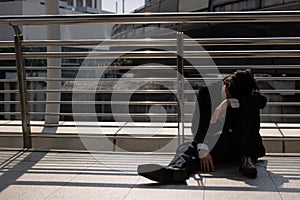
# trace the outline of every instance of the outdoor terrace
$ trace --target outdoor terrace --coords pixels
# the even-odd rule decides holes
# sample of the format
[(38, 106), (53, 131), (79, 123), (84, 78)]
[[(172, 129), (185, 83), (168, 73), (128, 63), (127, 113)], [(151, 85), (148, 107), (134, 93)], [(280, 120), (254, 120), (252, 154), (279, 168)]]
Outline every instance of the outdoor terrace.
[[(154, 199), (259, 199), (299, 199), (299, 174), (300, 170), (299, 147), (299, 101), (285, 101), (276, 97), (288, 95), (295, 97), (299, 94), (299, 63), (289, 64), (284, 63), (273, 65), (264, 63), (247, 65), (242, 64), (217, 66), (207, 65), (184, 66), (183, 58), (237, 59), (280, 58), (284, 61), (299, 57), (299, 50), (295, 49), (300, 43), (300, 37), (227, 38), (194, 38), (194, 41), (184, 38), (182, 31), (176, 31), (176, 37), (172, 39), (104, 39), (95, 41), (85, 40), (64, 41), (57, 39), (41, 41), (23, 40), (19, 26), (60, 24), (111, 23), (129, 24), (146, 23), (177, 23), (180, 28), (183, 24), (203, 23), (250, 23), (254, 22), (269, 23), (300, 23), (300, 12), (246, 12), (242, 13), (192, 13), (134, 14), (118, 16), (111, 15), (43, 16), (1, 16), (0, 25), (13, 27), (15, 34), (15, 41), (4, 41), (0, 43), (2, 48), (14, 48), (15, 53), (0, 53), (0, 60), (17, 61), (15, 66), (5, 66), (0, 69), (16, 73), (16, 78), (1, 78), (1, 83), (17, 83), (17, 89), (3, 89), (0, 94), (18, 96), (15, 100), (3, 98), (2, 107), (13, 104), (16, 109), (11, 111), (12, 106), (0, 113), (5, 118), (1, 122), (0, 146), (1, 166), (0, 199)], [(262, 88), (261, 93), (271, 96), (267, 110), (262, 113), (261, 133), (269, 154), (258, 162), (259, 175), (257, 179), (246, 179), (239, 174), (236, 167), (229, 163), (218, 167), (216, 172), (209, 174), (198, 174), (188, 180), (186, 185), (159, 185), (136, 175), (136, 165), (143, 163), (154, 163), (167, 164), (178, 144), (193, 139), (190, 130), (190, 120), (195, 99), (188, 97), (196, 92), (192, 89), (184, 87), (182, 74), (187, 70), (204, 69), (206, 77), (186, 77), (189, 82), (217, 81), (223, 78), (213, 70), (226, 70), (221, 75), (233, 70), (246, 68), (254, 69), (258, 75), (266, 74), (274, 69), (289, 72), (281, 76), (277, 74), (270, 76), (255, 76), (258, 81), (272, 82), (273, 88)], [(91, 70), (92, 77), (87, 76), (66, 78), (48, 75), (32, 77), (33, 71), (62, 72), (58, 70), (80, 70), (79, 66), (26, 66), (24, 61), (32, 59), (114, 59), (121, 54), (120, 59), (172, 59), (178, 64), (172, 67), (159, 65), (147, 67), (139, 65), (135, 70), (172, 70), (179, 73), (169, 77), (124, 77), (121, 82), (168, 82), (169, 90), (132, 88), (120, 88), (115, 91), (111, 88), (104, 90), (98, 87), (86, 88), (81, 84), (68, 90), (60, 87), (28, 88), (29, 83), (37, 82), (54, 83), (65, 83), (69, 86), (76, 79), (77, 83), (106, 82), (120, 81), (117, 77), (99, 78), (96, 71), (107, 70), (107, 66), (99, 67), (98, 63), (89, 62), (84, 70)], [(150, 112), (134, 113), (90, 112), (88, 109), (75, 112), (60, 112), (57, 105), (118, 105), (125, 106), (129, 104), (151, 106), (156, 105), (177, 107), (173, 113)], [(84, 98), (88, 93), (105, 94), (154, 94), (158, 96), (167, 93), (175, 94), (176, 98), (164, 102), (143, 100), (134, 102), (125, 100), (113, 101), (109, 100), (91, 101), (81, 98), (71, 101), (62, 101), (56, 97), (64, 93), (80, 93)], [(91, 52), (61, 52), (56, 50), (48, 52), (28, 52), (22, 47), (94, 46), (100, 44), (113, 48)], [(204, 51), (195, 49), (199, 41), (206, 46), (261, 46), (261, 50), (244, 50)], [(169, 51), (151, 51), (143, 49), (129, 53), (123, 49), (119, 53), (115, 48), (120, 46), (149, 47), (170, 47)], [(124, 120), (105, 122), (89, 123), (89, 116), (104, 117), (114, 117)], [(55, 94), (55, 98), (35, 100), (31, 94)], [(84, 123), (78, 125), (70, 120), (59, 121), (60, 117), (77, 117), (76, 123), (85, 118)], [(37, 105), (54, 105), (54, 109), (37, 110), (32, 109)], [(135, 68), (131, 66), (108, 66), (110, 70), (122, 70)], [(172, 118), (172, 122), (155, 124), (163, 117)], [(270, 50), (269, 46), (281, 45), (287, 49)], [(57, 119), (55, 123), (44, 122), (49, 116)], [(142, 118), (155, 118), (152, 123), (143, 122)], [(128, 117), (140, 118), (139, 122), (132, 123)], [(186, 51), (189, 47), (193, 47), (190, 51)], [(153, 135), (154, 131), (160, 134)]]

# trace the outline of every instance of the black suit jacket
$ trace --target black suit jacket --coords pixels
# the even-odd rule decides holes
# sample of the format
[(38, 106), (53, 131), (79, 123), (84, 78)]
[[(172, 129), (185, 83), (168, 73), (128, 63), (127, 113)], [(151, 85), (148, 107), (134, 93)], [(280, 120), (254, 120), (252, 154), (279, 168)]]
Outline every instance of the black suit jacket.
[[(214, 83), (208, 86), (202, 87), (198, 90), (197, 99), (193, 116), (192, 121), (192, 131), (194, 138), (195, 143), (203, 143), (208, 144), (208, 141), (204, 141), (207, 136), (220, 133), (221, 132), (226, 132), (230, 129), (234, 119), (228, 119), (226, 114), (226, 119), (222, 119), (218, 120), (215, 124), (210, 124), (211, 116), (217, 106), (221, 103), (222, 99), (221, 94), (222, 87), (223, 85), (221, 81), (220, 82)], [(239, 99), (241, 109), (261, 109), (266, 106), (267, 98), (259, 93), (257, 92), (248, 97), (243, 99)]]

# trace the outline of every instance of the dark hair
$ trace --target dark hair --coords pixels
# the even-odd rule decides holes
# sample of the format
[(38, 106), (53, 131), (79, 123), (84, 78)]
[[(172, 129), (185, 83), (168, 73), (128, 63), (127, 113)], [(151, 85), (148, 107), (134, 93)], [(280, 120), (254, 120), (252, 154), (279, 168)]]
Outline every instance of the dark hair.
[(254, 92), (258, 92), (259, 89), (255, 80), (251, 72), (251, 70), (237, 70), (231, 75), (224, 79), (224, 83), (226, 86), (231, 96), (231, 97), (241, 99), (246, 97), (250, 95)]

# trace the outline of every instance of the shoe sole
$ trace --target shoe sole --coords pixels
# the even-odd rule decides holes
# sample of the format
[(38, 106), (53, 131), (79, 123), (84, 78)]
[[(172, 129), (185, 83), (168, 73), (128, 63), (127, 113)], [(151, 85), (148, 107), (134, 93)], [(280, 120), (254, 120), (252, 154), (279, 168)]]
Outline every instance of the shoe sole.
[(138, 174), (144, 177), (154, 181), (162, 183), (173, 182), (177, 182), (177, 183), (181, 182), (185, 182), (186, 178), (187, 180), (187, 175), (185, 171), (184, 170), (176, 169), (172, 169), (164, 168), (163, 166), (155, 164), (147, 164), (143, 165), (139, 165), (137, 169)]

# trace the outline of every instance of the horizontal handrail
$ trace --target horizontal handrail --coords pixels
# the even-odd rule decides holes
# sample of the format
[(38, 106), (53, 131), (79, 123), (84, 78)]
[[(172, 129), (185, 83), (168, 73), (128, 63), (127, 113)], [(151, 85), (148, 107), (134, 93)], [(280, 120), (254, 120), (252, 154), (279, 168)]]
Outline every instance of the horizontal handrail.
[[(176, 44), (176, 39), (99, 39), (97, 40), (29, 40), (25, 40), (22, 44), (25, 46), (30, 47), (51, 46), (99, 46), (120, 47), (137, 46), (141, 47), (148, 46), (175, 46)], [(291, 39), (295, 41), (297, 39)]]
[[(154, 128), (177, 128), (177, 126), (175, 125), (169, 125), (164, 123), (164, 125), (150, 125), (152, 124), (146, 125), (132, 125), (124, 124), (126, 125), (119, 124), (109, 125), (111, 124), (105, 125), (106, 124), (97, 125), (97, 123), (96, 123), (90, 122), (92, 123), (87, 123), (68, 125), (62, 124), (52, 125), (56, 127), (58, 126), (61, 127), (97, 127), (101, 128), (112, 127), (116, 127), (137, 128), (141, 128), (145, 127)], [(39, 127), (44, 126), (51, 127), (51, 125), (47, 124), (40, 124), (30, 123), (30, 126)], [(2, 126), (12, 126), (10, 127), (16, 126), (20, 126), (21, 124), (16, 123), (14, 124), (0, 124), (0, 128)], [(78, 135), (77, 133), (74, 134)], [(2, 137), (2, 134), (1, 135)]]
[[(171, 82), (176, 81), (176, 78), (121, 78), (123, 79), (115, 78), (56, 78), (36, 77), (31, 77), (26, 79), (29, 82), (39, 82), (56, 81), (60, 81), (83, 82), (81, 81), (86, 82), (86, 81), (93, 82), (112, 82), (116, 81), (118, 82), (122, 81), (122, 82), (126, 81), (135, 82), (147, 81), (160, 82)], [(279, 81), (277, 80), (284, 81), (295, 81), (300, 80), (300, 77), (257, 77), (256, 80), (259, 81)], [(192, 82), (199, 81), (214, 81), (223, 80), (219, 78), (187, 78), (184, 80)], [(0, 79), (0, 82), (18, 82), (18, 80), (16, 79)]]
[[(215, 66), (185, 66), (184, 69), (186, 70), (203, 69), (207, 70), (212, 69), (212, 70), (219, 69), (257, 69), (255, 70), (262, 69), (293, 69), (299, 69), (300, 65), (227, 65), (229, 66), (223, 65), (219, 65)], [(148, 65), (146, 66), (120, 66), (94, 67), (83, 66), (79, 67), (52, 67), (51, 65), (51, 69), (73, 70), (165, 70), (176, 69), (177, 66), (156, 66)], [(50, 69), (47, 67), (25, 67), (26, 70), (45, 70)], [(7, 67), (6, 70), (14, 70), (17, 68), (13, 67)], [(1, 66), (0, 70), (2, 70)]]
[[(169, 114), (157, 113), (135, 113), (131, 114), (123, 113), (61, 113), (43, 112), (29, 112), (29, 114), (33, 116), (36, 115), (40, 115), (44, 116), (48, 115), (57, 116), (75, 116), (80, 117), (88, 116), (107, 117), (151, 117), (162, 118), (169, 117), (176, 118), (178, 117), (177, 113), (172, 114), (168, 113)], [(296, 118), (300, 118), (300, 114), (260, 114), (261, 117), (281, 117)], [(21, 113), (19, 112), (0, 112), (0, 115), (21, 115)], [(192, 116), (191, 112), (190, 114), (184, 114), (185, 117), (192, 117)]]
[[(93, 59), (111, 59), (120, 58), (141, 59), (145, 58), (168, 59), (175, 59), (177, 52), (173, 51), (140, 51), (138, 52), (134, 51), (130, 52), (122, 51), (116, 52), (110, 51), (104, 52), (33, 52), (24, 52), (22, 56), (26, 59), (35, 59), (58, 58), (70, 58)], [(300, 50), (248, 50), (232, 51), (226, 50), (228, 51), (185, 51), (184, 56), (186, 58), (256, 58), (289, 57), (300, 57)], [(0, 60), (15, 60), (15, 53), (2, 53), (0, 56)]]
[(270, 106), (300, 106), (300, 102), (267, 102), (267, 105)]
[[(168, 94), (176, 94), (178, 90), (97, 90), (81, 90), (73, 89), (75, 90), (69, 89), (71, 90), (27, 90), (28, 93), (49, 93), (53, 92), (55, 93), (59, 92), (66, 93), (98, 93), (102, 94), (106, 93), (109, 94), (113, 93), (120, 94), (134, 94), (132, 93), (139, 94), (144, 94), (148, 93), (155, 94), (159, 94), (163, 93)], [(261, 89), (260, 92), (265, 94), (280, 93), (300, 93), (300, 90), (294, 89)], [(0, 93), (4, 94), (8, 93), (18, 93), (18, 91), (16, 90), (0, 90)], [(185, 90), (184, 93), (187, 94), (193, 94), (197, 93), (197, 90)]]
[[(76, 70), (125, 70), (165, 70), (176, 69), (176, 66), (154, 66), (148, 65), (146, 66), (114, 66), (100, 67), (102, 66), (96, 67), (89, 67), (85, 66), (77, 67), (42, 67), (38, 66), (34, 67), (25, 67), (26, 70), (35, 71), (35, 70), (39, 70), (56, 69), (67, 70), (71, 71)], [(219, 69), (257, 69), (255, 70), (262, 69), (299, 69), (300, 65), (233, 65), (227, 66), (223, 65), (218, 65), (216, 66), (185, 66), (184, 69), (186, 70), (203, 69), (207, 70), (212, 69), (212, 70)], [(16, 67), (0, 67), (0, 70), (16, 70)]]
[(29, 112), (30, 115), (51, 115), (58, 116), (56, 115), (65, 116), (79, 116), (77, 117), (84, 116), (82, 117), (88, 116), (107, 117), (117, 116), (118, 117), (155, 117), (159, 118), (170, 117), (178, 117), (178, 114), (176, 113), (170, 113), (166, 114), (160, 113), (122, 113), (63, 113), (45, 112)]
[[(80, 123), (68, 124), (60, 123), (56, 125), (52, 125), (55, 127), (86, 127), (93, 128), (91, 127), (104, 128), (110, 127), (127, 128), (146, 128), (144, 127), (151, 128), (177, 128), (177, 127), (176, 123), (169, 122), (167, 123), (163, 123), (163, 125), (153, 125), (152, 123), (146, 124), (140, 124), (130, 125), (121, 123), (109, 124), (100, 124), (93, 122), (89, 123), (83, 122), (85, 123)], [(293, 126), (289, 126), (289, 124), (285, 125), (278, 125), (280, 126), (273, 124), (275, 125), (269, 126), (265, 126), (261, 125), (261, 129), (274, 129), (283, 128), (285, 129), (300, 128), (299, 125), (297, 128), (297, 125)], [(47, 124), (46, 125), (44, 121), (38, 121), (43, 123), (34, 123), (34, 121), (30, 121), (30, 126), (35, 127), (45, 127), (43, 126), (51, 127), (51, 125)], [(0, 124), (0, 127), (3, 126), (13, 127), (22, 125), (21, 124), (21, 122), (16, 120), (17, 121), (12, 121), (13, 123)], [(54, 133), (61, 135), (66, 133), (67, 134), (74, 134), (78, 135), (78, 133), (70, 132), (65, 132), (63, 133)], [(184, 126), (184, 128), (191, 128), (191, 124), (189, 123)], [(12, 134), (21, 133), (19, 132), (10, 132), (9, 134), (14, 133)], [(39, 133), (33, 133), (36, 134), (41, 134)], [(3, 133), (0, 135), (3, 136)]]
[[(23, 46), (30, 47), (56, 46), (100, 46), (119, 47), (126, 46), (124, 47), (133, 46), (142, 46), (140, 47), (149, 46), (176, 46), (176, 39), (150, 39), (145, 39), (97, 39), (91, 40), (92, 39), (81, 40), (24, 40), (22, 43)], [(300, 37), (262, 37), (260, 38), (202, 38), (184, 39), (184, 46), (220, 46), (227, 45), (225, 46), (246, 45), (300, 45)], [(9, 47), (14, 48), (14, 41), (0, 41), (0, 48)]]
[[(96, 82), (109, 81), (107, 82), (114, 81), (152, 81), (163, 82), (176, 81), (176, 78), (120, 78), (71, 78), (42, 78), (38, 77), (36, 78), (31, 77), (26, 79), (28, 80), (26, 81), (32, 81), (30, 82), (37, 81), (87, 81)], [(257, 82), (258, 81), (279, 81), (277, 80), (284, 81), (289, 81), (300, 80), (300, 77), (256, 77)], [(217, 78), (187, 78), (184, 80), (191, 81), (208, 81), (206, 80), (213, 81), (218, 81), (223, 79)], [(14, 81), (11, 79), (2, 79), (7, 81), (11, 80)]]
[[(113, 117), (111, 116), (120, 117), (155, 117), (159, 118), (172, 117), (177, 118), (179, 114), (175, 113), (170, 113), (166, 114), (162, 113), (130, 113), (132, 114), (124, 113), (62, 113), (42, 112), (29, 112), (30, 115), (44, 115), (42, 116), (49, 115), (53, 115), (58, 116), (56, 115), (65, 116), (88, 116), (107, 117)], [(261, 117), (282, 117), (299, 118), (300, 116), (300, 114), (260, 114)], [(192, 116), (191, 112), (190, 114), (184, 114), (184, 116), (188, 117), (192, 117)]]
[(0, 115), (21, 115), (21, 113), (19, 112), (0, 112)]
[(14, 42), (12, 41), (0, 41), (0, 48), (14, 48), (15, 46), (14, 47)]
[[(33, 104), (74, 104), (74, 105), (78, 104), (89, 105), (167, 105), (178, 106), (177, 102), (167, 101), (28, 101), (28, 103)], [(267, 106), (300, 106), (300, 102), (267, 102)], [(18, 101), (1, 101), (2, 104), (20, 104), (20, 102)], [(195, 106), (195, 102), (187, 102), (186, 100), (185, 105), (191, 106)]]
[[(90, 133), (88, 134), (83, 134), (80, 136), (85, 138), (89, 137), (93, 138), (95, 137), (99, 138), (114, 139), (122, 140), (123, 139), (132, 139), (132, 136), (122, 136), (122, 134), (119, 135), (121, 136), (109, 134), (105, 135), (102, 135), (94, 133)], [(47, 138), (61, 138), (59, 137), (68, 138), (78, 137), (78, 134), (71, 134), (65, 133), (63, 134), (61, 133), (53, 135), (54, 134), (31, 134), (32, 137)], [(170, 139), (170, 136), (158, 136), (154, 135), (156, 136), (138, 136), (138, 138), (143, 139), (153, 139), (157, 140), (164, 139)], [(179, 137), (177, 136), (171, 136), (174, 139)]]
[[(147, 93), (151, 94), (168, 93), (177, 93), (177, 90), (97, 90), (77, 90), (77, 89), (73, 91), (72, 89), (68, 90), (27, 90), (28, 93), (49, 93), (53, 92), (55, 93), (59, 92), (66, 93), (102, 93), (100, 94), (106, 93), (110, 94), (111, 93), (117, 93), (121, 94), (136, 93), (143, 94)], [(3, 91), (5, 90), (0, 90), (0, 93), (18, 93), (18, 91), (16, 90), (11, 90)], [(195, 93), (195, 91), (190, 91), (193, 93)]]
[(281, 45), (299, 45), (300, 43), (300, 38), (298, 37), (263, 37), (259, 38), (200, 38), (186, 39), (184, 40), (184, 44), (188, 46), (196, 46), (195, 41), (199, 43), (200, 45), (205, 46), (219, 46), (223, 45), (227, 46), (244, 45), (276, 45), (274, 46)]
[(251, 12), (209, 12), (175, 13), (133, 13), (120, 15), (114, 14), (89, 14), (67, 15), (30, 15), (24, 16), (20, 15), (0, 16), (0, 25), (38, 25), (59, 24), (63, 25), (74, 24), (109, 24), (113, 23), (124, 24), (129, 24), (148, 23), (152, 24), (159, 23), (220, 23), (218, 22), (227, 23), (236, 23), (245, 22), (249, 23), (258, 22), (300, 22), (300, 11), (253, 11)]
[(78, 78), (43, 78), (39, 77), (35, 78), (36, 77), (29, 77), (31, 78), (27, 78), (27, 81), (33, 82), (36, 81), (83, 81), (96, 82), (100, 82), (105, 81), (103, 82), (120, 81), (139, 81), (137, 82), (144, 81), (151, 81), (172, 82), (178, 80), (175, 78), (122, 78), (124, 79), (116, 78)]
[(279, 117), (284, 118), (284, 117), (291, 118), (300, 118), (300, 114), (260, 114), (261, 117), (276, 117), (281, 118)]

